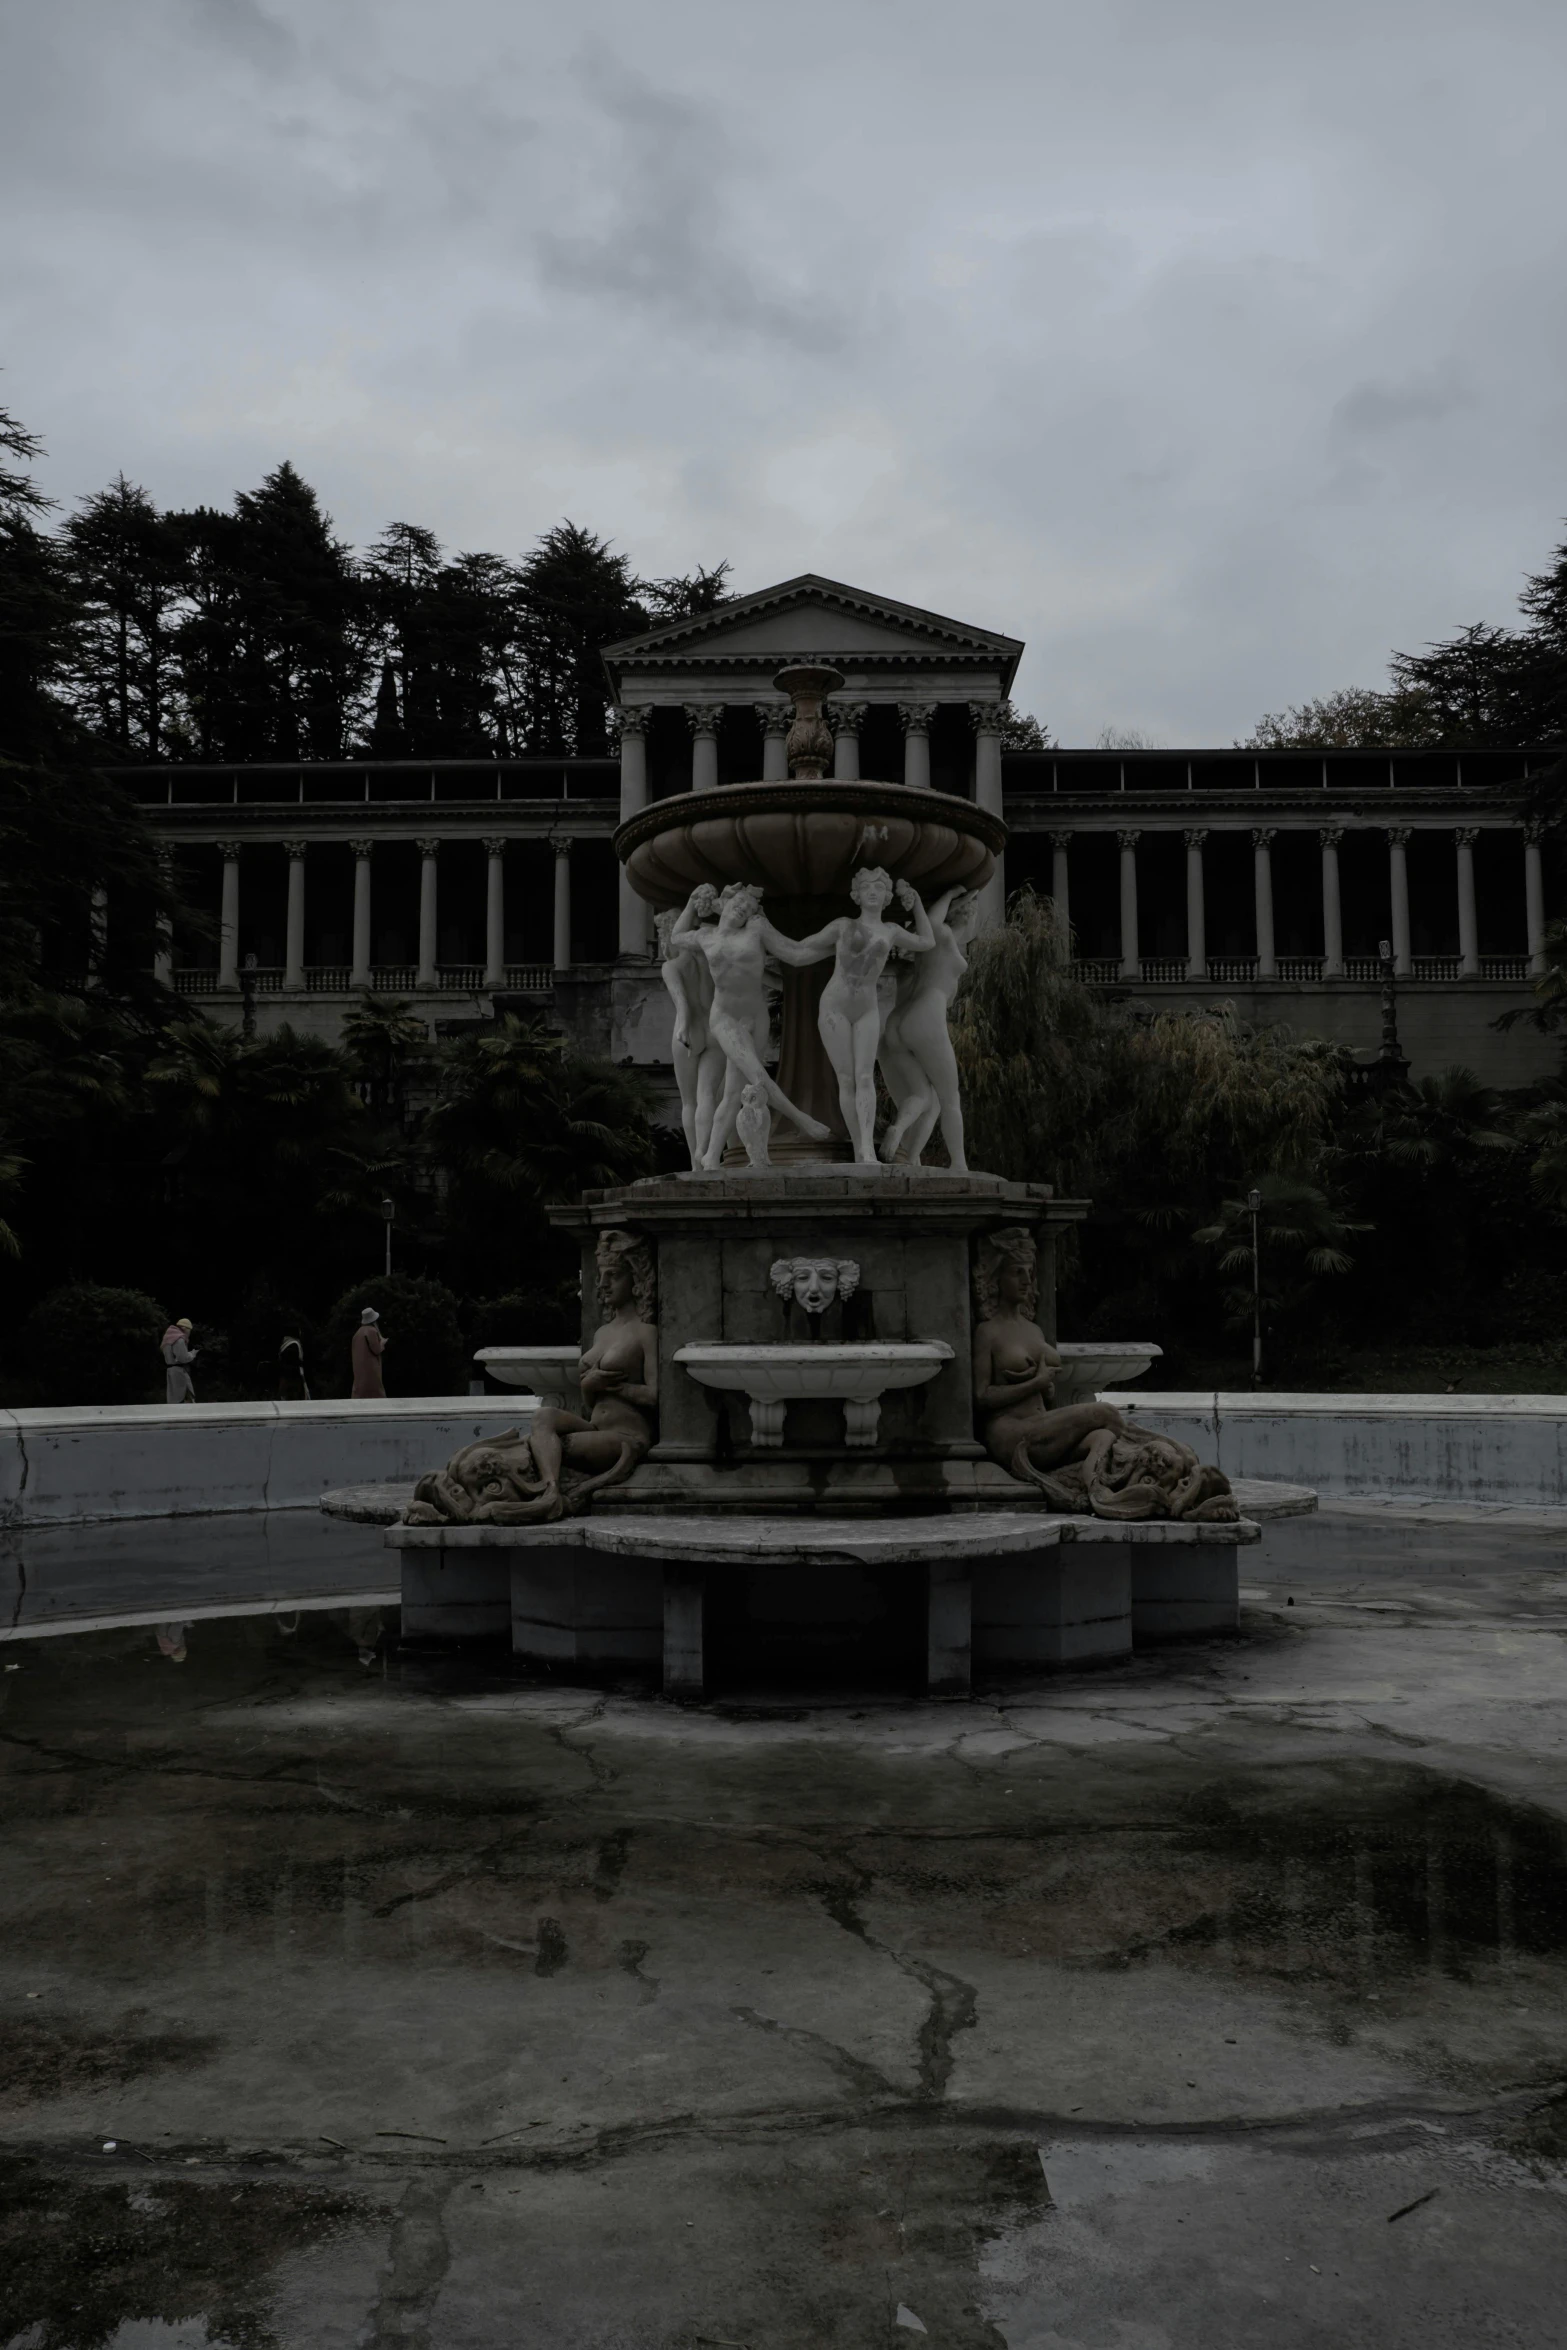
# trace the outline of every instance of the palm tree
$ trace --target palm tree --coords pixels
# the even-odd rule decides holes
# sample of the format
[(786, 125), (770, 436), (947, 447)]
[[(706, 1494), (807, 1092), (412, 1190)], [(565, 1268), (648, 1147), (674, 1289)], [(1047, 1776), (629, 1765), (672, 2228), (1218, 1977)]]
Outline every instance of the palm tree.
[(1223, 1293), (1226, 1318), (1231, 1327), (1244, 1327), (1251, 1319), (1260, 1258), (1260, 1286), (1265, 1316), (1270, 1321), (1300, 1311), (1321, 1279), (1349, 1273), (1355, 1262), (1342, 1243), (1370, 1226), (1346, 1217), (1321, 1187), (1288, 1175), (1264, 1173), (1254, 1187), (1262, 1202), (1257, 1217), (1257, 1260), (1253, 1255), (1252, 1212), (1248, 1198), (1224, 1198), (1217, 1219), (1193, 1233), (1195, 1243), (1216, 1253), (1219, 1273), (1234, 1277)]
[(429, 1053), (431, 1035), (425, 1022), (411, 1011), (407, 999), (380, 998), (367, 988), (343, 1025), (343, 1045), (367, 1089), (368, 1106), (401, 1118), (404, 1107), (404, 1079), (407, 1062)]

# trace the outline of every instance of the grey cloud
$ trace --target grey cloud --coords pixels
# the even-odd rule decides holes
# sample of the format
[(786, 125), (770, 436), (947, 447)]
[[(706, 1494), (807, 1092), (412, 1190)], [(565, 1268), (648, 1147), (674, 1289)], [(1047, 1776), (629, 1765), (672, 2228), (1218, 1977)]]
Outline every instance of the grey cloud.
[(1407, 425), (1437, 420), (1448, 416), (1464, 399), (1463, 389), (1454, 382), (1396, 385), (1367, 381), (1358, 384), (1335, 405), (1331, 421), (1334, 430), (1353, 437), (1385, 435)]
[(580, 90), (613, 126), (602, 216), (593, 227), (547, 228), (536, 239), (540, 268), (547, 282), (569, 293), (620, 297), (706, 337), (741, 333), (784, 342), (803, 352), (825, 355), (842, 349), (847, 329), (831, 300), (775, 282), (735, 251), (728, 218), (739, 161), (720, 114), (635, 72), (601, 43), (592, 43), (577, 58), (574, 76)]
[(299, 51), (294, 34), (261, 6), (259, 0), (183, 0), (184, 10), (196, 29), (220, 46), (229, 48), (257, 67), (273, 73), (287, 71), (297, 62)]

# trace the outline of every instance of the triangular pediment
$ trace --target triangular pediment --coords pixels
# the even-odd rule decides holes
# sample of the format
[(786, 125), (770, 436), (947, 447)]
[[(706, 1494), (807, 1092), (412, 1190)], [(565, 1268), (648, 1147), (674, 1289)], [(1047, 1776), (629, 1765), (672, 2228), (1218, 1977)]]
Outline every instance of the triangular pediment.
[(604, 648), (604, 660), (613, 680), (626, 671), (685, 670), (713, 666), (782, 664), (806, 657), (914, 664), (980, 662), (1003, 671), (1008, 684), (1024, 647), (1019, 640), (809, 573)]

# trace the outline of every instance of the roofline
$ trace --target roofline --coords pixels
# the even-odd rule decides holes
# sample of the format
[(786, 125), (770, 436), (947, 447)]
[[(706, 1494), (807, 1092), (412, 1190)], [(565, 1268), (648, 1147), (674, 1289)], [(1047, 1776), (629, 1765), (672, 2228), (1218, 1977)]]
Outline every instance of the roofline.
[(990, 652), (1000, 658), (1004, 667), (1003, 688), (1008, 694), (1025, 646), (1022, 641), (940, 614), (809, 572), (743, 596), (602, 648), (600, 656), (613, 685), (615, 681), (612, 664), (624, 664), (630, 657), (675, 651), (713, 626), (715, 620), (747, 617), (815, 593), (860, 611), (915, 624), (962, 647)]

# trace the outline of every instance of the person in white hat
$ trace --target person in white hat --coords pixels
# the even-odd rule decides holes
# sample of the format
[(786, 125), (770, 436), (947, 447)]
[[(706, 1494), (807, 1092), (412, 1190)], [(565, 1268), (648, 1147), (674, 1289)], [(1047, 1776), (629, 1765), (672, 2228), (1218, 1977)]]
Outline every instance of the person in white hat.
[(352, 1397), (356, 1399), (384, 1399), (385, 1391), (380, 1364), (386, 1341), (378, 1327), (380, 1316), (374, 1308), (362, 1308), (360, 1325), (351, 1338)]
[(197, 1352), (190, 1348), (188, 1340), (193, 1326), (189, 1319), (181, 1319), (170, 1324), (163, 1335), (161, 1349), (166, 1368), (166, 1400), (169, 1405), (196, 1401), (193, 1382), (189, 1368), (197, 1358)]

